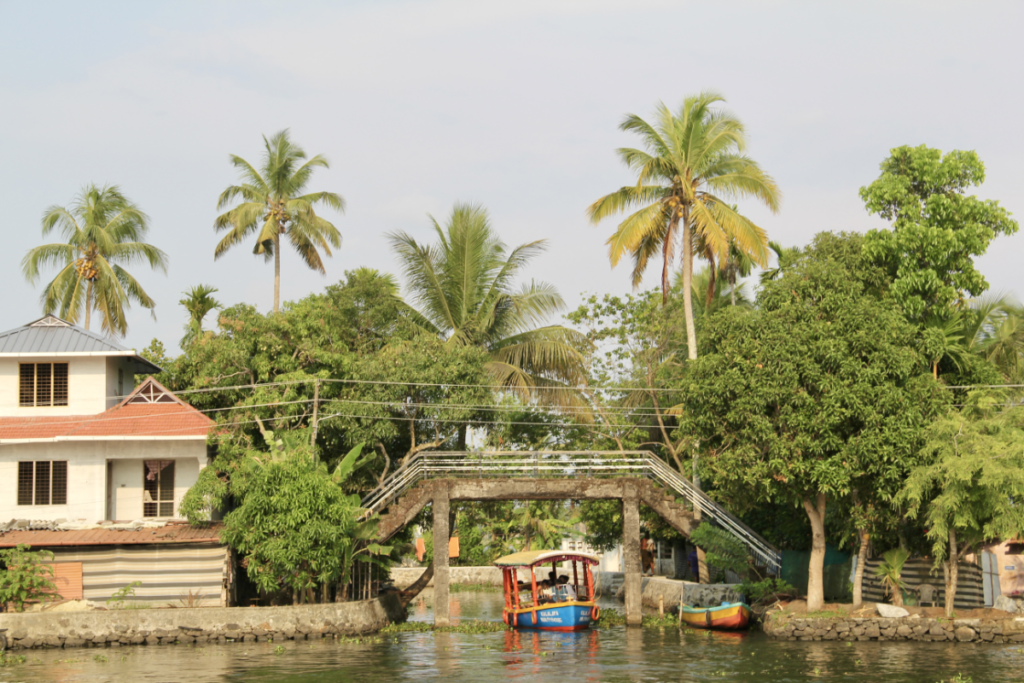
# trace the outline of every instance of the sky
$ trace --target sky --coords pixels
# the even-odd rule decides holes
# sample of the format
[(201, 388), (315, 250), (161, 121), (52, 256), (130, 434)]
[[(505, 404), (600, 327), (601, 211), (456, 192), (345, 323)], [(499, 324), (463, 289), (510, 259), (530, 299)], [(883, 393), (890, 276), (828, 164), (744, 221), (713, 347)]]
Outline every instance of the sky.
[[(430, 214), (442, 220), (455, 202), (476, 202), (488, 208), (494, 227), (509, 246), (546, 238), (549, 250), (531, 264), (524, 276), (555, 284), (572, 310), (586, 294), (631, 292), (629, 263), (610, 268), (605, 243), (618, 221), (591, 226), (584, 213), (590, 202), (632, 180), (614, 152), (637, 141), (617, 127), (627, 113), (650, 116), (659, 101), (676, 108), (685, 96), (713, 88), (748, 128), (749, 154), (776, 179), (785, 197), (777, 215), (746, 201), (739, 206), (783, 245), (803, 245), (818, 231), (865, 231), (887, 225), (865, 211), (857, 190), (876, 178), (889, 149), (903, 144), (978, 151), (988, 175), (977, 196), (998, 200), (1020, 219), (1024, 209), (1023, 62), (1019, 45), (1024, 3), (1008, 2), (606, 2), (602, 1), (420, 2), (70, 2), (30, 3), (0, 0), (0, 200), (4, 240), (0, 260), (2, 330), (39, 318), (42, 283), (27, 284), (20, 272), (25, 252), (44, 242), (39, 221), (47, 206), (69, 204), (86, 183), (116, 184), (151, 217), (149, 241), (169, 254), (167, 275), (136, 266), (132, 272), (156, 302), (155, 319), (138, 306), (130, 310), (127, 345), (141, 350), (154, 336), (175, 350), (187, 315), (177, 301), (193, 284), (212, 284), (223, 304), (252, 303), (265, 312), (272, 306), (273, 268), (242, 244), (215, 262), (217, 197), (237, 179), (228, 154), (259, 162), (263, 136), (287, 128), (306, 152), (327, 156), (331, 168), (315, 173), (309, 189), (336, 191), (348, 201), (346, 213), (325, 212), (344, 238), (322, 275), (308, 270), (290, 249), (282, 255), (282, 299), (296, 300), (342, 279), (345, 271), (364, 266), (398, 274), (386, 234), (400, 230), (430, 241)], [(1024, 295), (1020, 274), (1024, 234), (999, 238), (979, 263), (994, 291)], [(643, 285), (656, 287), (659, 267), (653, 267)]]

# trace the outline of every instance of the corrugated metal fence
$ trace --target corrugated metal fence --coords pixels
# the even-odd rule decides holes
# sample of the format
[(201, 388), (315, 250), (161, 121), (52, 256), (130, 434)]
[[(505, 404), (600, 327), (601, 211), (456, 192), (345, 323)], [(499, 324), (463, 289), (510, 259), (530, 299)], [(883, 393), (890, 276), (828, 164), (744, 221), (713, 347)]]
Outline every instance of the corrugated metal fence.
[(82, 562), (82, 592), (85, 599), (101, 603), (111, 598), (115, 592), (136, 581), (142, 584), (135, 589), (135, 594), (125, 599), (127, 603), (140, 602), (185, 606), (191, 599), (193, 606), (227, 606), (227, 586), (230, 556), (227, 547), (217, 544), (196, 544), (178, 543), (158, 545), (123, 545), (53, 548), (55, 563)]
[[(960, 563), (954, 608), (967, 609), (984, 607), (984, 597), (981, 568), (973, 564)], [(941, 569), (933, 576), (933, 563), (928, 559), (911, 559), (905, 565), (901, 576), (910, 589), (915, 589), (925, 582), (935, 587), (934, 601), (936, 606), (943, 606), (945, 598), (944, 579)], [(874, 572), (881, 562), (881, 558), (866, 561), (863, 585), (863, 600), (870, 602), (887, 602), (880, 581), (874, 577)]]

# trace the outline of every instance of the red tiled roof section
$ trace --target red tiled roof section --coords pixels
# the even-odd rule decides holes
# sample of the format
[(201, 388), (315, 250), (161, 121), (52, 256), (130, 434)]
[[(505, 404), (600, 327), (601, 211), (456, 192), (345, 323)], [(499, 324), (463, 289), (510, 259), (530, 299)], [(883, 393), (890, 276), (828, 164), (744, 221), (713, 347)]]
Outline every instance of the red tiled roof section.
[[(215, 422), (191, 406), (183, 402), (150, 376), (118, 405), (98, 415), (49, 417), (0, 417), (0, 440), (13, 439), (50, 439), (58, 437), (124, 438), (139, 437), (206, 437)], [(151, 402), (147, 399), (147, 395), (163, 399)]]
[(0, 533), (0, 548), (8, 548), (23, 544), (38, 547), (79, 546), (98, 545), (127, 545), (189, 543), (220, 543), (219, 536), (224, 527), (219, 522), (199, 527), (194, 527), (188, 524), (172, 523), (162, 527), (134, 530), (119, 530), (100, 528), (64, 531), (42, 530), (16, 530)]

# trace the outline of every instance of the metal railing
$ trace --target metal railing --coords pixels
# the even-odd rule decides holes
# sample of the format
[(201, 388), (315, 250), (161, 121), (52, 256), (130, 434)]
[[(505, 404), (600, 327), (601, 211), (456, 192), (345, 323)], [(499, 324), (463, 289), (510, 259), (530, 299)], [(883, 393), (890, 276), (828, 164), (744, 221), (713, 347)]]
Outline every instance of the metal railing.
[(610, 478), (632, 476), (650, 479), (685, 499), (706, 518), (739, 539), (755, 559), (777, 575), (781, 565), (781, 553), (734, 515), (710, 498), (654, 454), (647, 451), (509, 451), (441, 452), (430, 451), (420, 453), (384, 480), (380, 486), (361, 500), (366, 517), (381, 512), (419, 481), (436, 478)]

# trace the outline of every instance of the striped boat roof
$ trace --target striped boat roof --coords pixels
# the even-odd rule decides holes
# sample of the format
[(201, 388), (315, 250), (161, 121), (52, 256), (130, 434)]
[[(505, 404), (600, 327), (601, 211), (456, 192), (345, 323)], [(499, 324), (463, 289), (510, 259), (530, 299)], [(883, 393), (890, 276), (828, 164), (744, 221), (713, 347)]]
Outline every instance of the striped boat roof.
[(537, 550), (535, 551), (526, 551), (515, 553), (499, 558), (493, 563), (497, 566), (516, 567), (575, 560), (584, 562), (594, 565), (599, 564), (599, 558), (595, 555), (587, 553), (561, 550)]

